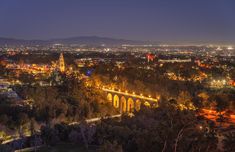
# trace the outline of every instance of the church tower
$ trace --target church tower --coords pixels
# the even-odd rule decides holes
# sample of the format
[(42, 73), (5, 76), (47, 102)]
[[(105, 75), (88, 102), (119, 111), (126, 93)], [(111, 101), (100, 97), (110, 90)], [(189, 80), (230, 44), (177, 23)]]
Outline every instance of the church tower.
[(61, 53), (59, 59), (59, 68), (60, 72), (65, 72), (65, 64), (64, 60), (63, 53)]

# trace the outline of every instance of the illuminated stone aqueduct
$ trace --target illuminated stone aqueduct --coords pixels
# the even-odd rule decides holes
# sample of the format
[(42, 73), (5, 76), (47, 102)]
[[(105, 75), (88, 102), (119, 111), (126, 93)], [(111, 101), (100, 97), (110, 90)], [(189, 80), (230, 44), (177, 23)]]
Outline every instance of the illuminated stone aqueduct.
[(120, 110), (120, 113), (131, 112), (135, 111), (133, 110), (139, 111), (142, 105), (144, 105), (150, 107), (158, 106), (159, 97), (157, 98), (146, 97), (142, 95), (137, 95), (134, 93), (132, 93), (117, 91), (109, 89), (103, 89), (103, 91), (105, 91), (107, 96), (107, 100), (112, 103), (112, 105), (116, 108)]

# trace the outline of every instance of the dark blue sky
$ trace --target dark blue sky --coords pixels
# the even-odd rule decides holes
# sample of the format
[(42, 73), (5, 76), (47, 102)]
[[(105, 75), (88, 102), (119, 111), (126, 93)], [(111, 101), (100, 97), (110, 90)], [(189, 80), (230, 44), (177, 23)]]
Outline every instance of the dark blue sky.
[(194, 41), (213, 41), (217, 42), (220, 41), (235, 42), (235, 0), (0, 0), (0, 37), (9, 37), (29, 39), (43, 39), (58, 38), (76, 36), (86, 36), (91, 35), (140, 40), (171, 41), (183, 42)]

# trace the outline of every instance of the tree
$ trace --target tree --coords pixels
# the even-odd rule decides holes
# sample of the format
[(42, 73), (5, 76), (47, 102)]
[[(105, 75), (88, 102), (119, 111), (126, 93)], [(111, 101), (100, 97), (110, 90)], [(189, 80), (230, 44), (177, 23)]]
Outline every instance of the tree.
[(9, 120), (8, 116), (6, 114), (2, 114), (1, 116), (0, 114), (0, 123), (6, 125), (7, 125), (7, 124)]
[(223, 99), (220, 95), (216, 95), (218, 96), (215, 96), (216, 105), (216, 109), (219, 113), (219, 118), (217, 118), (217, 121), (220, 122), (220, 126), (222, 125), (222, 121), (223, 122), (227, 119), (224, 117), (224, 113), (221, 112), (224, 112), (227, 108), (228, 110), (228, 106), (229, 106), (227, 101)]
[(178, 97), (177, 102), (177, 103), (180, 109), (186, 109), (184, 108), (189, 109), (195, 109), (195, 108), (192, 102), (192, 98), (188, 91), (184, 91), (180, 92), (180, 93)]
[(69, 141), (75, 143), (77, 143), (79, 138), (79, 134), (78, 131), (74, 130), (73, 130), (69, 133), (69, 137), (68, 135), (69, 139)]
[(58, 134), (55, 129), (51, 128), (47, 126), (43, 126), (41, 129), (41, 136), (46, 145), (54, 145), (59, 142), (59, 139)]
[(90, 144), (93, 140), (93, 136), (95, 132), (96, 131), (94, 127), (90, 126), (84, 122), (82, 122), (79, 126), (82, 139), (84, 144), (87, 149), (88, 149), (88, 144)]
[(101, 152), (123, 152), (122, 148), (123, 147), (116, 142), (118, 141), (115, 141), (112, 143), (108, 141), (106, 141), (101, 147), (98, 151)]
[(0, 152), (13, 152), (15, 150), (13, 148), (8, 145), (0, 145)]
[(235, 150), (235, 132), (231, 132), (224, 134), (225, 139), (224, 137), (223, 141), (223, 148), (225, 152), (234, 152)]
[(34, 76), (30, 74), (25, 73), (21, 73), (19, 76), (19, 80), (23, 82), (25, 84), (31, 85), (34, 81)]
[(201, 104), (200, 105), (204, 107), (207, 106), (209, 107), (208, 103), (209, 104), (208, 102), (209, 96), (207, 93), (208, 92), (202, 92), (197, 95), (197, 96), (201, 102)]
[(221, 112), (227, 109), (228, 107), (228, 102), (225, 100), (222, 99), (224, 98), (218, 95), (215, 97), (216, 105), (216, 109), (220, 114), (221, 116)]
[[(215, 136), (214, 137), (205, 134), (207, 133), (206, 129), (201, 129), (198, 127), (204, 123), (198, 120), (195, 115), (193, 111), (183, 110), (179, 110), (174, 106), (170, 104), (169, 105), (162, 103), (160, 107), (156, 109), (142, 108), (139, 112), (135, 112), (135, 117), (123, 116), (121, 122), (118, 122), (114, 120), (104, 120), (99, 124), (97, 126), (97, 130), (94, 138), (96, 142), (102, 145), (107, 145), (106, 146), (115, 141), (120, 145), (122, 145), (123, 151), (137, 151), (142, 152), (146, 151), (146, 146), (148, 151), (166, 151), (164, 152), (173, 151), (212, 151), (216, 148), (217, 140)], [(208, 141), (204, 143), (200, 141)], [(106, 143), (108, 141), (111, 143)]]
[(27, 114), (25, 113), (19, 113), (17, 117), (18, 118), (17, 123), (18, 128), (19, 126), (19, 133), (22, 138), (24, 133), (23, 131), (23, 128), (25, 124), (29, 122), (29, 119)]

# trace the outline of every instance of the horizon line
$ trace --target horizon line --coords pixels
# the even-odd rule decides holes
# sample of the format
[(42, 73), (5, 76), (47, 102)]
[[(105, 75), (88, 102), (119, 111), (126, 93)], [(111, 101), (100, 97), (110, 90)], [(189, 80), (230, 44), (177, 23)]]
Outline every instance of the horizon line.
[[(163, 40), (137, 40), (125, 38), (121, 38), (105, 36), (89, 35), (83, 35), (81, 36), (71, 36), (52, 38), (33, 38), (29, 39), (17, 37), (4, 36), (0, 36), (0, 39), (10, 39), (15, 40), (32, 41), (48, 41), (57, 40), (61, 39), (61, 40), (65, 39), (78, 38), (93, 38), (91, 37), (98, 38), (104, 38), (118, 40), (134, 41), (139, 42), (146, 43), (146, 45), (225, 45), (229, 46), (230, 45), (235, 46), (235, 42), (228, 41), (222, 40), (216, 40), (218, 41), (210, 40), (203, 40), (205, 41), (199, 40), (193, 40), (189, 41), (185, 40), (186, 41), (180, 40), (167, 40), (169, 41)], [(156, 44), (157, 43), (159, 44)]]

